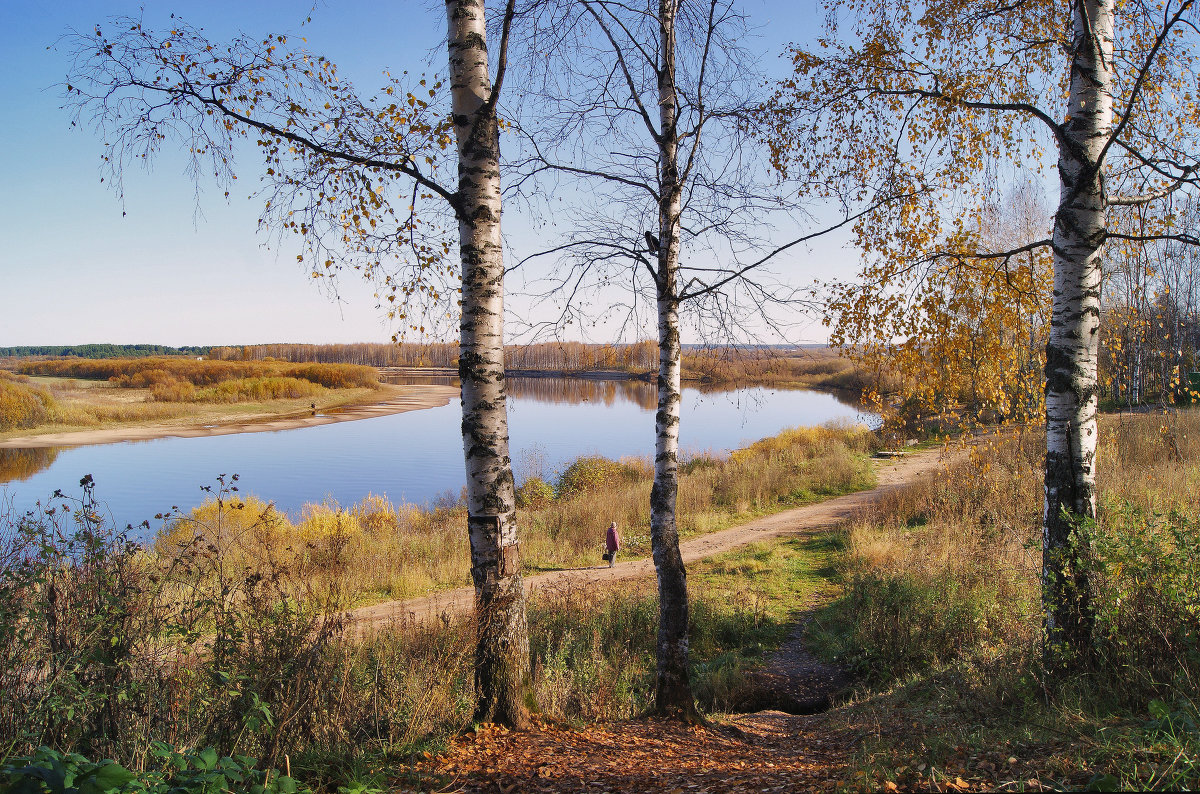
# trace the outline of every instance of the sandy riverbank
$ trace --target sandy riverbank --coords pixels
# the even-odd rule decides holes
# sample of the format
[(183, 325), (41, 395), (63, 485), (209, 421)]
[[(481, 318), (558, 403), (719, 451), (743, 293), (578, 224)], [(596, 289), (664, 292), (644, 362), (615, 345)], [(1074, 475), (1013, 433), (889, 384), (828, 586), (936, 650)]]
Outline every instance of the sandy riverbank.
[(286, 430), (363, 419), (443, 406), (459, 396), (459, 388), (443, 385), (388, 386), (387, 398), (380, 401), (342, 407), (323, 412), (257, 418), (212, 424), (195, 425), (181, 424), (176, 420), (136, 425), (16, 437), (0, 441), (0, 448), (39, 448), (90, 445), (173, 437), (186, 438)]

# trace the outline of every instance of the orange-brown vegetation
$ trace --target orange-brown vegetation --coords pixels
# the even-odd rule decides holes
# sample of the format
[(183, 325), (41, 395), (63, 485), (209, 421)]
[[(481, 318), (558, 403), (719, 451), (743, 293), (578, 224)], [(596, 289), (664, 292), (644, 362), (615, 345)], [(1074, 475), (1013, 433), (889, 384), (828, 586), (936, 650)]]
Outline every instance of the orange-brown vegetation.
[(179, 382), (186, 382), (196, 387), (209, 386), (236, 379), (285, 377), (305, 380), (326, 388), (378, 388), (377, 373), (370, 367), (351, 364), (295, 364), (277, 361), (225, 361), (201, 360), (179, 357), (130, 359), (53, 359), (25, 362), (20, 365), (20, 371), (25, 374), (92, 379), (106, 379), (118, 387), (145, 388), (160, 384), (171, 386)]
[(0, 370), (0, 430), (7, 430), (32, 427), (47, 421), (56, 408), (56, 402), (48, 390), (30, 382), (27, 377)]
[[(350, 365), (294, 364), (256, 361), (247, 367), (183, 359), (150, 361), (147, 367), (134, 362), (63, 359), (24, 362), (20, 365), (36, 377), (0, 371), (0, 432), (9, 437), (156, 423), (210, 425), (309, 413), (312, 403), (322, 410), (377, 400), (379, 385), (375, 369)], [(243, 377), (242, 373), (265, 373)]]

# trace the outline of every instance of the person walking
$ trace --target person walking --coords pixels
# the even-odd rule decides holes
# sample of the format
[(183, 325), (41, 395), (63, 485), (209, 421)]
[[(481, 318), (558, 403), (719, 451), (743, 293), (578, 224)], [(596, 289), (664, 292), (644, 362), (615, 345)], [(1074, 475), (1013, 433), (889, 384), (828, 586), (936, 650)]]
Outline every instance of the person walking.
[(605, 557), (608, 559), (610, 568), (614, 566), (616, 554), (620, 547), (620, 538), (616, 522), (614, 520), (607, 530), (605, 542), (606, 553)]

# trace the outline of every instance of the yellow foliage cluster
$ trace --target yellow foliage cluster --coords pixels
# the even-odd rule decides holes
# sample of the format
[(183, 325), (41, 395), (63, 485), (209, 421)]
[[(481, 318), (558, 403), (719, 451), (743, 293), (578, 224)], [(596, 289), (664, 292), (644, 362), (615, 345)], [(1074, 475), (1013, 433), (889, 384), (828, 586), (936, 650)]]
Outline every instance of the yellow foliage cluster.
[[(826, 34), (809, 49), (793, 48), (793, 73), (780, 83), (763, 116), (774, 163), (783, 174), (810, 182), (817, 192), (864, 209), (854, 224), (854, 242), (864, 255), (858, 279), (829, 285), (831, 338), (866, 365), (892, 367), (904, 378), (898, 401), (909, 419), (950, 423), (1031, 418), (1041, 412), (1041, 373), (1050, 298), (1051, 241), (1058, 236), (1058, 256), (1072, 258), (1060, 242), (1078, 222), (1059, 217), (1056, 208), (1021, 202), (1020, 189), (1036, 191), (1060, 154), (1079, 157), (1064, 141), (1079, 112), (1067, 105), (1072, 78), (1079, 76), (1081, 37), (1074, 27), (1085, 6), (1075, 3), (993, 3), (976, 0), (930, 0), (899, 4), (838, 0), (830, 3)], [(1147, 13), (1141, 5), (1111, 5), (1113, 60), (1100, 91), (1112, 100), (1116, 120), (1103, 162), (1107, 239), (1096, 239), (1097, 255), (1087, 266), (1099, 265), (1124, 237), (1142, 249), (1156, 240), (1187, 238), (1177, 210), (1186, 180), (1159, 165), (1193, 160), (1200, 106), (1194, 101), (1196, 58), (1187, 5)], [(1057, 196), (1065, 209), (1078, 186)], [(1082, 262), (1058, 263), (1063, 274)]]
[(894, 377), (895, 394), (868, 393), (891, 422), (931, 430), (982, 422), (1027, 421), (1040, 416), (1044, 408), (1043, 380), (1044, 352), (1049, 328), (1052, 272), (1049, 250), (1030, 251), (1004, 260), (1002, 267), (979, 259), (972, 251), (1012, 248), (1035, 233), (1031, 216), (1036, 215), (1037, 197), (1017, 192), (1004, 208), (995, 207), (976, 218), (978, 228), (948, 246), (945, 252), (921, 269), (897, 277), (895, 262), (881, 262), (864, 268), (865, 280), (836, 286), (826, 323), (832, 327), (831, 342), (841, 347), (865, 369), (886, 371)]
[(26, 378), (0, 370), (0, 431), (32, 427), (47, 421), (57, 409), (57, 402), (47, 389), (32, 383)]

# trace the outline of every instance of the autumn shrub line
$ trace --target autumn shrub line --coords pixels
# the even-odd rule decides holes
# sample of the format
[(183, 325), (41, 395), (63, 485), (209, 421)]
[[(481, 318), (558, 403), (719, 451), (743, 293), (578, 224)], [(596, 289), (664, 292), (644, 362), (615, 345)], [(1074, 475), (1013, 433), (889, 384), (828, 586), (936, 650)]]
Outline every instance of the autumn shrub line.
[(56, 359), (22, 362), (20, 372), (27, 374), (109, 381), (120, 387), (153, 388), (157, 383), (172, 386), (181, 382), (197, 387), (212, 387), (227, 381), (245, 379), (294, 378), (332, 389), (378, 387), (377, 374), (373, 368), (355, 364), (295, 364), (277, 361), (228, 361), (200, 360), (182, 357), (149, 357), (133, 359)]
[[(1052, 686), (1041, 667), (1040, 538), (1042, 447), (1040, 436), (1010, 437), (985, 444), (923, 484), (894, 495), (846, 531), (842, 597), (822, 615), (813, 637), (827, 652), (860, 675), (875, 708), (923, 715), (911, 738), (882, 742), (863, 755), (878, 773), (904, 785), (926, 785), (894, 774), (923, 752), (930, 767), (957, 763), (949, 747), (1020, 744), (1004, 754), (1042, 764), (1036, 775), (1052, 778), (1055, 786), (1116, 785), (1121, 788), (1170, 787), (1195, 784), (1200, 771), (1200, 734), (1195, 732), (1200, 678), (1200, 470), (1200, 413), (1172, 412), (1166, 414), (1102, 418), (1101, 454), (1110, 464), (1100, 473), (1100, 520), (1080, 529), (1091, 550), (1095, 617), (1091, 650), (1074, 660), (1070, 673)], [(1045, 761), (1062, 757), (1063, 736), (1070, 740), (1066, 755), (1081, 754), (1087, 774)], [(991, 732), (977, 730), (981, 720), (994, 726)]]
[[(425, 750), (469, 726), (473, 708), (473, 627), (468, 618), (449, 616), (423, 624), (403, 620), (372, 636), (350, 640), (340, 610), (350, 601), (334, 576), (317, 588), (306, 565), (322, 565), (318, 559), (245, 558), (231, 545), (245, 532), (276, 532), (281, 527), (269, 512), (247, 525), (229, 481), (218, 486), (219, 500), (188, 539), (179, 536), (170, 554), (148, 552), (102, 521), (88, 485), (79, 504), (56, 498), (41, 511), (0, 520), (0, 760), (0, 770), (19, 780), (17, 756), (90, 774), (106, 767), (98, 759), (112, 759), (121, 765), (104, 773), (114, 780), (135, 769), (149, 787), (167, 779), (188, 784), (160, 789), (186, 792), (194, 778), (220, 782), (237, 791), (239, 781), (271, 782), (253, 768), (289, 767), (304, 784), (320, 790), (389, 791)], [(651, 701), (657, 606), (651, 586), (604, 591), (563, 590), (534, 595), (529, 608), (534, 696), (543, 715), (568, 720), (612, 719), (636, 714)], [(693, 600), (692, 635), (696, 687), (705, 703), (719, 707), (730, 698), (740, 665), (786, 635), (789, 601), (772, 607), (746, 571), (780, 566), (779, 551), (765, 548), (698, 572)]]

